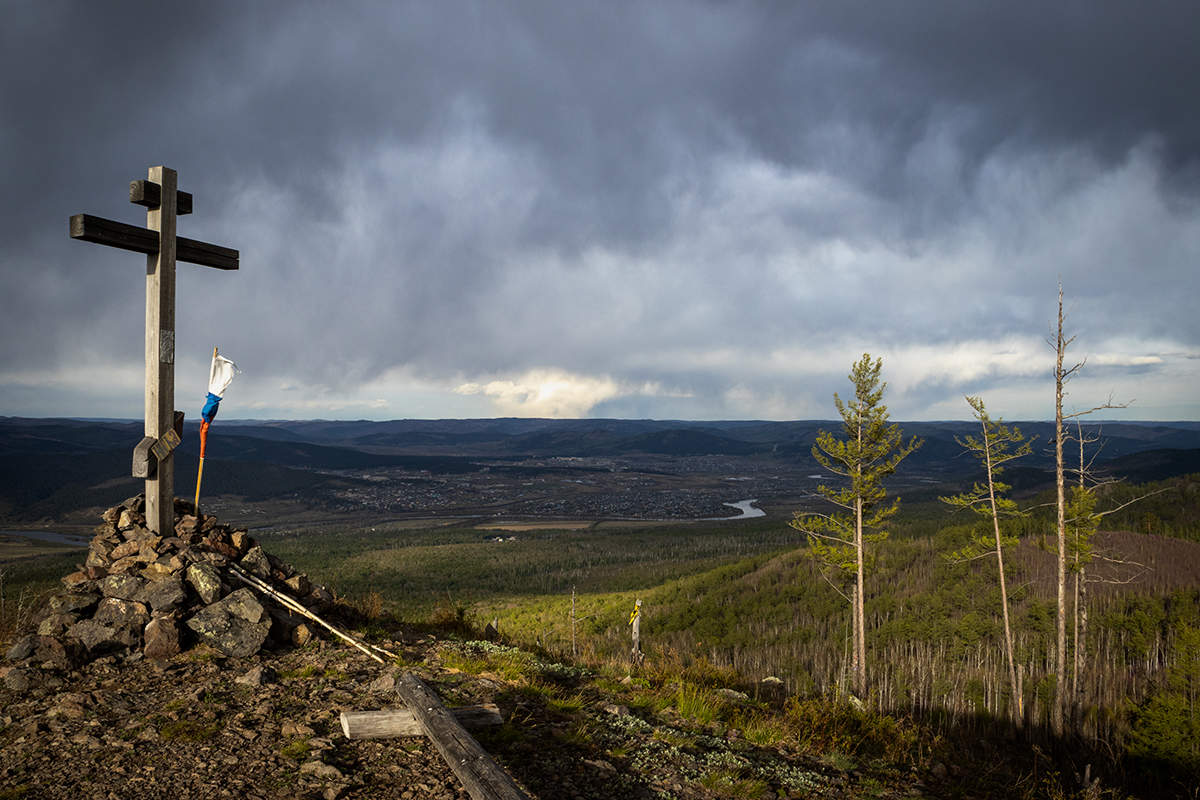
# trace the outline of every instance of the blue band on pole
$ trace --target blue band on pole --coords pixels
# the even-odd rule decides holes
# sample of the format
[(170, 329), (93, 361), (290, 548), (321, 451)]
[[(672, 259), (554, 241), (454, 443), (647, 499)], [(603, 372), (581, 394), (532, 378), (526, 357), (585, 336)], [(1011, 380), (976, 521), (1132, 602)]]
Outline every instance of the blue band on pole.
[(221, 398), (209, 392), (206, 397), (206, 401), (201, 413), (202, 418), (211, 424), (216, 415)]

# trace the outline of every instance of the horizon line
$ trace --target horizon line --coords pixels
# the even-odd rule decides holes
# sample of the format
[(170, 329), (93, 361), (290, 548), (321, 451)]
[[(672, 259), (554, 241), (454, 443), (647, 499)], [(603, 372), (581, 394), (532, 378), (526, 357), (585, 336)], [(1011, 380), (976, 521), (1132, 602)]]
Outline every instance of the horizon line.
[[(497, 416), (493, 417), (404, 417), (384, 419), (311, 417), (313, 418), (254, 417), (222, 418), (221, 423), (229, 425), (298, 423), (318, 422), (323, 423), (354, 423), (385, 424), (401, 422), (462, 422), (495, 421), (557, 422), (638, 422), (699, 424), (714, 423), (790, 424), (799, 423), (838, 423), (843, 421), (837, 418), (801, 418), (782, 420), (759, 418), (715, 418), (705, 419), (634, 417), (545, 417)], [(122, 417), (50, 416), (0, 415), (0, 422), (27, 420), (42, 422), (59, 421), (134, 424), (144, 422), (141, 418)], [(1083, 425), (1120, 424), (1200, 425), (1200, 420), (1184, 419), (1161, 420), (1157, 419), (1130, 419), (1096, 418), (1083, 421)], [(979, 423), (975, 418), (940, 418), (936, 419), (890, 419), (893, 424), (908, 423), (936, 424), (941, 423)], [(1055, 419), (1013, 418), (1001, 418), (1007, 423), (1054, 423)]]

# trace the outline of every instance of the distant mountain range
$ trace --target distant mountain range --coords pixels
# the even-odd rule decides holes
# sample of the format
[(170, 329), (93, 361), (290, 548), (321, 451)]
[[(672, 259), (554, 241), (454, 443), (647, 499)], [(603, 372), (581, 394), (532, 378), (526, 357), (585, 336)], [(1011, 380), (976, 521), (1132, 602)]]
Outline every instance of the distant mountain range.
[[(206, 492), (234, 491), (262, 495), (299, 491), (327, 478), (313, 472), (396, 467), (451, 475), (479, 471), (481, 458), (491, 463), (550, 457), (668, 459), (705, 456), (776, 461), (800, 469), (817, 469), (810, 452), (819, 430), (837, 430), (839, 423), (828, 421), (787, 422), (500, 418), (469, 420), (329, 421), (252, 421), (218, 420), (210, 436), (209, 459), (228, 464), (206, 476)], [(142, 438), (142, 422), (0, 417), (0, 515), (12, 518), (52, 516), (56, 508), (111, 504), (113, 490), (137, 489), (129, 474), (132, 447)], [(1200, 471), (1200, 422), (1109, 422), (1086, 425), (1084, 431), (1103, 440), (1097, 463), (1114, 475), (1138, 482)], [(921, 437), (925, 443), (906, 463), (906, 468), (937, 477), (963, 476), (976, 468), (955, 438), (978, 433), (975, 422), (898, 422), (905, 435)], [(1012, 475), (1033, 486), (1053, 467), (1053, 423), (1020, 421), (1014, 424), (1035, 441), (1034, 451)], [(188, 423), (179, 453), (193, 461), (198, 456), (197, 425)], [(181, 494), (190, 479), (179, 471), (176, 480)], [(255, 477), (249, 485), (244, 476), (251, 471)]]

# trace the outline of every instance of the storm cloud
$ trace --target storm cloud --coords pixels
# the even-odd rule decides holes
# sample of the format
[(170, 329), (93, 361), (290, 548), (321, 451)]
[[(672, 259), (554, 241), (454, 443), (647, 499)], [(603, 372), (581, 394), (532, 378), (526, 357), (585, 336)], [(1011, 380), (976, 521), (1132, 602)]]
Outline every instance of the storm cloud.
[(1065, 288), (1074, 355), (1089, 362), (1072, 384), (1070, 403), (1136, 400), (1126, 418), (1200, 419), (1200, 315), (1195, 314), (1200, 258), (1200, 11), (1189, 4), (703, 3), (234, 3), (114, 5), (50, 2), (12, 3), (0, 36), (0, 141), (5, 194), (0, 230), (6, 312), (0, 319), (0, 414), (139, 417), (141, 409), (142, 257), (67, 239), (66, 217), (80, 211), (141, 224), (123, 188), (154, 163), (174, 167), (196, 210), (179, 221), (180, 234), (240, 249), (239, 273), (179, 265), (177, 407), (203, 398), (207, 356), (216, 343), (243, 368), (225, 413), (245, 417), (439, 417), (513, 415), (779, 419), (829, 417), (851, 362), (865, 351), (881, 356), (895, 418), (964, 418), (963, 393), (983, 394), (997, 415), (1041, 419), (1052, 413), (1050, 333), (1059, 279)]

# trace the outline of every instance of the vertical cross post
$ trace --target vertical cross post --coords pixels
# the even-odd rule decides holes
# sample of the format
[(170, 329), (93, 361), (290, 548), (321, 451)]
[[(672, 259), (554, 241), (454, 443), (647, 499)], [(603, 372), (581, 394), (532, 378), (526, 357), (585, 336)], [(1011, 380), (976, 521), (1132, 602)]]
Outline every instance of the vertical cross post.
[(74, 214), (69, 221), (69, 234), (71, 238), (146, 254), (146, 308), (145, 339), (144, 438), (134, 447), (132, 477), (145, 479), (145, 512), (147, 528), (162, 536), (172, 535), (174, 525), (173, 449), (180, 444), (183, 414), (174, 410), (176, 260), (224, 270), (238, 270), (240, 257), (236, 249), (176, 236), (176, 216), (192, 213), (192, 195), (177, 190), (177, 172), (164, 166), (149, 167), (148, 179), (133, 181), (128, 189), (130, 202), (147, 207), (147, 228), (143, 228), (86, 214)]
[[(157, 252), (147, 255), (146, 282), (145, 381), (144, 405), (145, 415), (144, 435), (159, 440), (174, 425), (174, 390), (177, 172), (163, 166), (149, 167), (148, 180), (161, 186), (159, 205), (147, 209), (147, 228), (158, 233)], [(160, 535), (170, 535), (174, 528), (173, 451), (159, 461), (154, 475), (146, 479), (145, 512), (148, 528)]]

